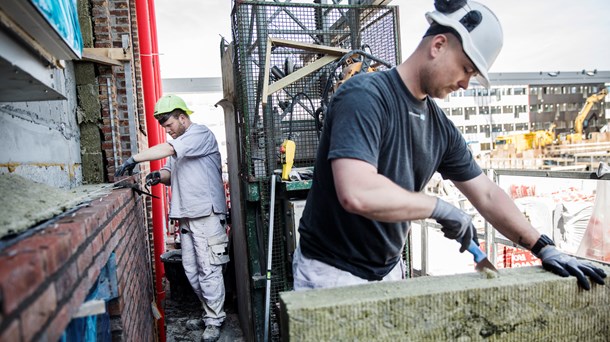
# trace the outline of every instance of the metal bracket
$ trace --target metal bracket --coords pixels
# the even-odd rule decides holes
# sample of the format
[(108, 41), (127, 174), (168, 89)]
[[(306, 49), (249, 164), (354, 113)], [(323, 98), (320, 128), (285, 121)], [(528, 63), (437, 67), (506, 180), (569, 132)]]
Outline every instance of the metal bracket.
[[(350, 51), (350, 50), (322, 45), (306, 43), (281, 39), (269, 38), (267, 42), (267, 50), (264, 68), (264, 80), (262, 94), (262, 105), (266, 106), (268, 96), (308, 75), (337, 60)], [(290, 47), (320, 54), (326, 54), (324, 56), (277, 81), (269, 85), (269, 79), (271, 52), (272, 46), (277, 46)]]

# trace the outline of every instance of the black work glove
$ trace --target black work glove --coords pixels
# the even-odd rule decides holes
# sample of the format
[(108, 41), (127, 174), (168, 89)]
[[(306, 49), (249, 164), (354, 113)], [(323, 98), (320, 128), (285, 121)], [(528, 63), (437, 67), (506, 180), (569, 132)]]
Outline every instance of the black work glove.
[(537, 255), (542, 261), (543, 268), (563, 277), (567, 277), (571, 275), (577, 278), (579, 285), (583, 287), (586, 291), (590, 289), (590, 284), (585, 275), (587, 275), (595, 282), (604, 286), (605, 283), (603, 279), (607, 276), (603, 270), (585, 262), (561, 252), (551, 245), (550, 245), (543, 248)]
[(150, 186), (159, 184), (161, 180), (161, 176), (160, 171), (153, 171), (147, 175), (145, 179), (147, 187), (148, 186)]
[(133, 174), (133, 170), (138, 163), (133, 158), (133, 157), (128, 158), (115, 173), (115, 177), (117, 177), (122, 176), (127, 170), (128, 175), (132, 175)]
[(479, 245), (475, 227), (470, 216), (461, 210), (439, 198), (438, 197), (436, 205), (430, 217), (434, 219), (442, 226), (441, 230), (446, 238), (454, 239), (461, 243), (460, 251), (461, 253), (465, 251), (473, 240), (478, 245)]

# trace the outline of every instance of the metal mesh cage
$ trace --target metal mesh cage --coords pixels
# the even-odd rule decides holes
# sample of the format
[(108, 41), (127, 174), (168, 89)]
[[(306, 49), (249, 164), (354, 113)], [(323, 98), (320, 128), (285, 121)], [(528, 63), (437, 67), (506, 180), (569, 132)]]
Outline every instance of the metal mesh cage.
[[(233, 29), (236, 63), (237, 115), (243, 118), (243, 140), (246, 146), (243, 162), (243, 173), (258, 179), (267, 178), (279, 165), (278, 149), (284, 139), (291, 137), (296, 143), (295, 167), (312, 166), (317, 147), (319, 127), (317, 126), (315, 111), (320, 107), (325, 85), (332, 73), (340, 73), (343, 67), (331, 64), (295, 82), (267, 98), (267, 105), (263, 108), (261, 95), (263, 87), (268, 38), (284, 39), (297, 42), (339, 47), (349, 50), (362, 49), (394, 66), (400, 61), (395, 7), (376, 7), (278, 3), (247, 3), (237, 5), (233, 15)], [(270, 53), (270, 80), (276, 80), (281, 75), (302, 67), (314, 61), (319, 57), (316, 53), (288, 47), (274, 47)], [(286, 109), (294, 99), (292, 110)]]
[[(265, 2), (241, 2), (235, 6), (232, 16), (234, 48), (235, 114), (242, 149), (238, 158), (240, 174), (245, 183), (259, 185), (259, 192), (254, 200), (249, 194), (245, 215), (246, 229), (249, 242), (250, 271), (254, 273), (261, 272), (266, 267), (265, 257), (268, 243), (267, 228), (270, 219), (274, 219), (271, 290), (271, 335), (273, 340), (279, 339), (278, 305), (280, 292), (292, 289), (290, 258), (286, 248), (285, 224), (282, 212), (282, 194), (275, 201), (275, 217), (270, 218), (270, 178), (274, 171), (281, 169), (280, 146), (285, 139), (293, 140), (296, 145), (294, 167), (313, 167), (324, 111), (324, 106), (348, 66), (347, 60), (357, 50), (364, 67), (368, 65), (383, 70), (398, 64), (400, 60), (398, 9), (393, 6), (332, 5)], [(322, 53), (293, 46), (274, 46), (268, 51), (268, 39), (342, 48), (350, 53), (298, 79), (263, 99), (265, 66), (268, 65), (269, 85), (277, 82), (323, 57)], [(253, 312), (256, 335), (259, 340), (263, 326), (262, 308), (255, 308)], [(252, 301), (254, 306), (264, 305), (256, 294)]]

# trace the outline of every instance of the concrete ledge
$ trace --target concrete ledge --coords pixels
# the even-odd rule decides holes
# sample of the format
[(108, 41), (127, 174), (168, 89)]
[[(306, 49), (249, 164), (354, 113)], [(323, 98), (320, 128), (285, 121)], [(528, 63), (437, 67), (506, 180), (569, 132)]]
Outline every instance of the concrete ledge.
[[(575, 277), (563, 278), (545, 271), (540, 266), (500, 270), (500, 277), (488, 279), (483, 274), (473, 273), (459, 275), (415, 278), (404, 281), (379, 283), (331, 289), (280, 293), (282, 339), (293, 341), (477, 341), (483, 340), (500, 341), (608, 341), (610, 334), (610, 286), (592, 285), (590, 292), (578, 288)], [(604, 266), (605, 273), (610, 274), (610, 267)]]

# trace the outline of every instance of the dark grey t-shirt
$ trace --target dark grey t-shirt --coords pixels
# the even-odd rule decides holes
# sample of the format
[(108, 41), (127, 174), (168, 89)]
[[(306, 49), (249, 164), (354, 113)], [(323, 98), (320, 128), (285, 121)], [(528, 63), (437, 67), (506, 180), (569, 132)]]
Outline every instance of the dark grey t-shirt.
[(405, 242), (409, 227), (408, 222), (390, 223), (375, 221), (346, 212), (338, 201), (330, 163), (332, 159), (351, 158), (366, 161), (377, 168), (378, 172), (408, 191), (421, 192), (436, 170), (446, 179), (461, 181), (470, 180), (481, 173), (459, 131), (432, 99), (419, 101), (409, 92), (395, 69), (358, 75), (341, 86), (330, 103), (318, 149), (312, 185), (299, 227), (301, 251), (307, 257), (316, 259), (365, 279), (380, 280), (396, 265)]

